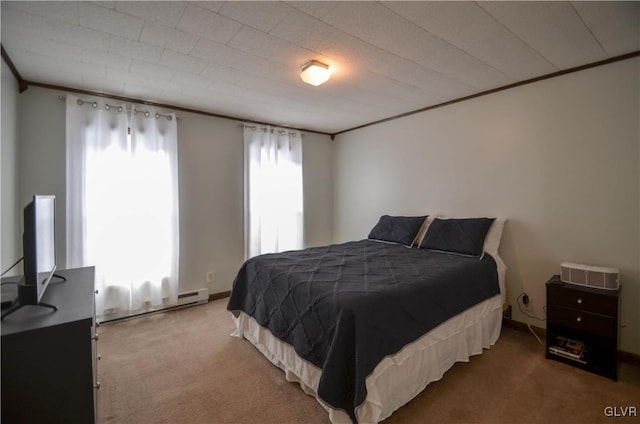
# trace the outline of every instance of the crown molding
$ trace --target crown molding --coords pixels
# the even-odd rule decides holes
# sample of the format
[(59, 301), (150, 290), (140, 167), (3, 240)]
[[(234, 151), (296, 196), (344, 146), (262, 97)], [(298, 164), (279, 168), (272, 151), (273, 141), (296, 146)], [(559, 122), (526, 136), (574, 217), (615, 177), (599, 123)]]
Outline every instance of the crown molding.
[(605, 65), (616, 62), (634, 58), (640, 56), (640, 50), (613, 57), (603, 60), (559, 71), (547, 74), (522, 81), (491, 89), (467, 96), (437, 104), (385, 118), (344, 130), (331, 134), (332, 140), (335, 136), (374, 125), (398, 119), (419, 113), (461, 102), (483, 96), (548, 79), (549, 79), (584, 70)]
[(28, 87), (27, 82), (23, 79), (7, 53), (0, 42), (0, 50), (1, 56), (4, 61), (10, 69), (14, 77), (18, 83), (19, 92), (21, 93), (25, 91)]

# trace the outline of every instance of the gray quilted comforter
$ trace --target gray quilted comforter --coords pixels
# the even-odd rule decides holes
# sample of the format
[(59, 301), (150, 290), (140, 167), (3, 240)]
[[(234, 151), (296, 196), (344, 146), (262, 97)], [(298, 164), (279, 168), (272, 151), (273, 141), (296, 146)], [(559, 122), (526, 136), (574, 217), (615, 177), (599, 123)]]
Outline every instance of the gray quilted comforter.
[(355, 408), (366, 399), (366, 378), (384, 357), (393, 354), (451, 317), (499, 293), (498, 276), (494, 259), (486, 253), (482, 259), (368, 240), (253, 257), (244, 263), (235, 279), (227, 309), (235, 313), (243, 311), (281, 340), (293, 346), (298, 355), (322, 369), (317, 395), (334, 408), (345, 410), (355, 423)]

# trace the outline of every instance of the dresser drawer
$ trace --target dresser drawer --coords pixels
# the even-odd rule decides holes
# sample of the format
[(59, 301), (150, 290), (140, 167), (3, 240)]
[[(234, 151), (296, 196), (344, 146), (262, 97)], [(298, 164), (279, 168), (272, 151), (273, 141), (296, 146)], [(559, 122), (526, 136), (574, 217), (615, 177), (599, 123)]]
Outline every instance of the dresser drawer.
[(562, 286), (550, 286), (547, 301), (549, 306), (561, 306), (597, 314), (613, 317), (617, 315), (618, 297), (585, 291), (572, 289), (568, 289)]
[(569, 308), (554, 306), (549, 305), (547, 313), (549, 320), (555, 324), (561, 325), (575, 330), (587, 332), (596, 335), (606, 337), (616, 337), (616, 322), (614, 318)]

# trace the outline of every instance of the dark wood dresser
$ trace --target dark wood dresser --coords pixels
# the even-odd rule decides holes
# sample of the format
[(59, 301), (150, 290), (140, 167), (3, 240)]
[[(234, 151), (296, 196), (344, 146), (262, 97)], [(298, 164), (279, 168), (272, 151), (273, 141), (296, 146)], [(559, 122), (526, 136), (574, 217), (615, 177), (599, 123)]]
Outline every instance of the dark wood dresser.
[[(57, 271), (56, 273), (67, 278), (65, 282), (55, 282), (55, 277), (44, 294), (42, 301), (56, 306), (58, 310), (35, 306), (26, 306), (5, 317), (1, 324), (2, 390), (2, 423), (95, 423), (96, 388), (100, 386), (96, 379), (96, 342), (94, 296), (94, 267), (83, 268)], [(18, 281), (14, 276), (2, 281)]]
[(559, 275), (555, 275), (546, 283), (547, 311), (547, 325), (546, 358), (556, 360), (617, 380), (617, 370), (619, 290), (596, 289), (561, 282)]

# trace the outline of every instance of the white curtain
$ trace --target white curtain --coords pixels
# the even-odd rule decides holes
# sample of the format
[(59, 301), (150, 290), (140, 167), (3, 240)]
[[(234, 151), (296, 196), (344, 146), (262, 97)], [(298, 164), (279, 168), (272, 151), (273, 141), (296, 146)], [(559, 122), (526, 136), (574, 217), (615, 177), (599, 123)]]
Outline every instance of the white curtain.
[(68, 94), (66, 119), (67, 137), (67, 267), (72, 268), (86, 266), (96, 266), (96, 314), (99, 320), (107, 320), (159, 309), (177, 304), (179, 238), (178, 225), (177, 125), (174, 114), (158, 114), (152, 107), (108, 103), (104, 101), (84, 102)]
[(303, 248), (303, 184), (302, 161), (302, 139), (300, 131), (251, 124), (244, 124), (245, 177), (245, 253), (247, 258), (262, 254)]

